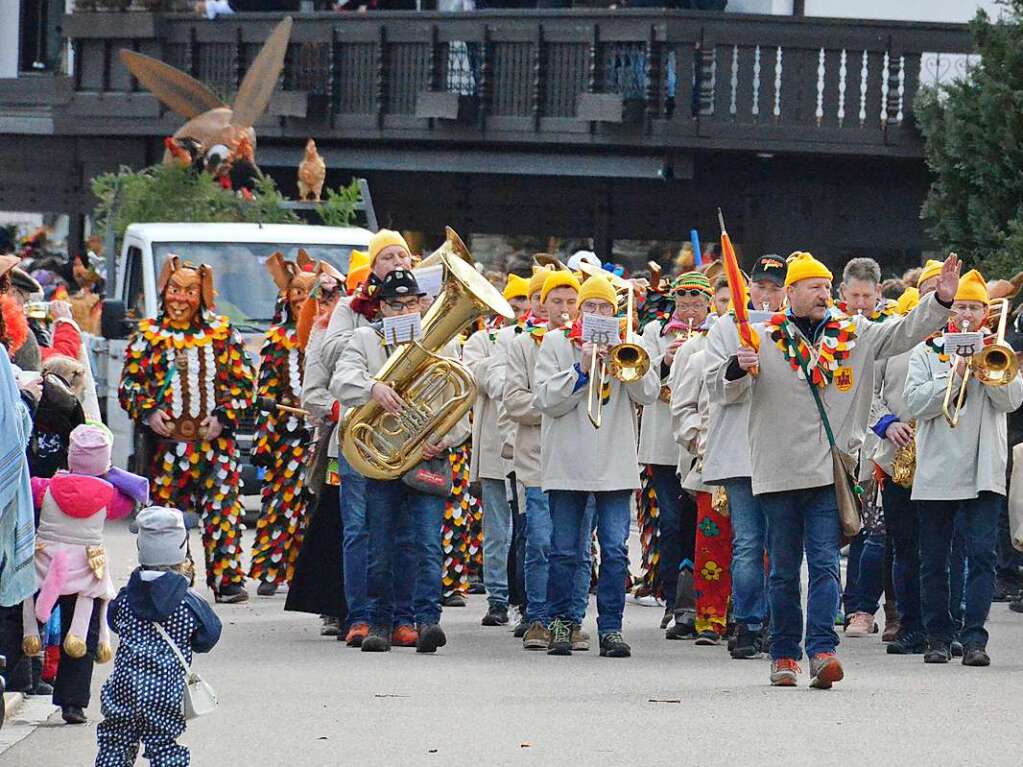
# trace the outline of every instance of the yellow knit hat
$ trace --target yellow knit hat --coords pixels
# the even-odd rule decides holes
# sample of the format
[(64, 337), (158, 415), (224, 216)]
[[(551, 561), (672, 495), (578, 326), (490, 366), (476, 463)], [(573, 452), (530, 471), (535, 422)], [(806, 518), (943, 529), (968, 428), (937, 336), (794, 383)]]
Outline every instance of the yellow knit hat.
[(534, 266), (532, 276), (528, 283), (528, 296), (531, 298), (536, 292), (542, 292), (545, 281), (552, 271), (551, 267), (546, 267)]
[(411, 252), (407, 243), (403, 236), (397, 231), (386, 229), (380, 229), (371, 239), (369, 245), (369, 263), (371, 268), (381, 251), (386, 248), (392, 246), (398, 246), (404, 249), (411, 256)]
[(608, 302), (617, 310), (618, 302), (617, 295), (609, 280), (601, 276), (592, 276), (583, 283), (579, 293), (577, 305), (580, 306), (587, 300), (602, 300)]
[(569, 287), (580, 292), (580, 285), (578, 281), (571, 272), (563, 270), (544, 270), (548, 272), (546, 273), (541, 292), (541, 301), (545, 302), (548, 295), (551, 290), (561, 287)]
[(530, 286), (530, 281), (516, 274), (509, 274), (502, 296), (507, 300), (518, 297), (529, 297), (528, 290)]
[(353, 250), (350, 255), (345, 284), (349, 292), (354, 292), (355, 288), (364, 282), (368, 277), (370, 270), (369, 254), (363, 251)]
[(895, 310), (899, 315), (905, 315), (919, 304), (920, 298), (919, 290), (915, 287), (906, 288), (900, 296), (896, 303)]
[(979, 271), (974, 269), (961, 276), (954, 301), (971, 301), (984, 303), (988, 303), (989, 296), (985, 280)]
[(833, 274), (825, 265), (808, 252), (796, 252), (789, 256), (785, 285), (787, 287), (805, 279), (814, 278), (823, 278), (829, 280), (833, 280)]
[(943, 268), (943, 262), (937, 260), (929, 259), (923, 267), (917, 282), (917, 288), (925, 282), (925, 281), (940, 275)]

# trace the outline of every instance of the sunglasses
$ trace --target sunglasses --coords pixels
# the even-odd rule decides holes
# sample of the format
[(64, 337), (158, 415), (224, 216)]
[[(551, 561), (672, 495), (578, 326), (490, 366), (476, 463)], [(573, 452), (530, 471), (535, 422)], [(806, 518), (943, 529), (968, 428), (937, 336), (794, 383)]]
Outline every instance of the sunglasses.
[(708, 299), (709, 297), (706, 292), (698, 289), (682, 289), (674, 291), (674, 295), (677, 297), (700, 297)]

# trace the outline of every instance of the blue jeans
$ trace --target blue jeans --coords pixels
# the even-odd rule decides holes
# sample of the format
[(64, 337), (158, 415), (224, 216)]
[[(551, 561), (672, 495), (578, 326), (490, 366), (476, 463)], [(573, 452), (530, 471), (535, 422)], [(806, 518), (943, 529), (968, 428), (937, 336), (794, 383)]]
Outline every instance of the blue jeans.
[(884, 572), (886, 537), (884, 533), (872, 533), (864, 530), (851, 541), (849, 552), (846, 576), (846, 587), (843, 594), (844, 610), (847, 615), (857, 612), (864, 612), (872, 615), (877, 612), (884, 585)]
[(484, 581), (490, 605), (508, 607), (508, 561), (512, 538), (512, 512), (507, 498), (506, 481), (485, 478), (481, 480), (483, 501), (483, 533)]
[(674, 466), (660, 465), (651, 465), (652, 473), (652, 483), (656, 496), (658, 512), (658, 547), (660, 556), (657, 575), (658, 585), (667, 606), (672, 607), (675, 602), (679, 568), (683, 555), (682, 504), (682, 490), (680, 481)]
[(771, 619), (771, 659), (788, 658), (798, 660), (802, 657), (800, 645), (803, 637), (803, 612), (801, 604), (800, 574), (805, 550), (809, 576), (805, 640), (807, 656), (834, 651), (840, 641), (833, 625), (840, 605), (840, 576), (839, 553), (841, 536), (834, 485), (767, 494), (758, 496), (768, 522), (768, 552), (770, 561), (769, 600)]
[(526, 597), (527, 601), (525, 618), (528, 624), (534, 621), (547, 622), (547, 599), (549, 560), (551, 541), (551, 518), (547, 496), (540, 487), (527, 487), (525, 492), (526, 500), (526, 520), (524, 570)]
[[(579, 622), (579, 588), (581, 572), (585, 572), (587, 585), (589, 577), (588, 553), (591, 543), (592, 522), (587, 509), (590, 492), (553, 490), (548, 494), (553, 528), (549, 566), (548, 599), (548, 618)], [(595, 503), (596, 526), (601, 558), (597, 591), (598, 631), (601, 635), (621, 630), (625, 598), (625, 583), (628, 567), (627, 544), (630, 520), (630, 490), (591, 493)]]
[(983, 491), (976, 499), (956, 501), (924, 501), (919, 503), (920, 526), (921, 589), (924, 627), (930, 640), (949, 642), (955, 637), (955, 622), (950, 606), (950, 556), (954, 534), (959, 523), (966, 560), (961, 639), (964, 645), (986, 646), (988, 634), (984, 626), (993, 599), (996, 556), (995, 552), (999, 518), (1003, 496)]
[(910, 499), (911, 490), (903, 487), (888, 479), (884, 484), (882, 491), (886, 529), (893, 546), (894, 559), (893, 574), (895, 593), (901, 627), (903, 634), (922, 631), (920, 579), (919, 533), (917, 503)]
[(727, 494), (732, 526), (733, 542), (731, 570), (734, 620), (736, 624), (745, 625), (750, 631), (759, 631), (768, 620), (767, 586), (767, 571), (764, 560), (764, 555), (767, 545), (767, 519), (760, 500), (752, 494), (751, 478), (733, 478), (722, 483)]
[(347, 624), (370, 623), (369, 603), (367, 595), (368, 553), (369, 538), (366, 520), (366, 478), (356, 472), (343, 456), (339, 456), (340, 492), (340, 511), (342, 523), (343, 573), (345, 596), (348, 607)]
[(443, 554), (441, 538), (444, 507), (444, 498), (414, 491), (399, 480), (379, 480), (367, 479), (367, 518), (372, 556), (370, 561), (368, 592), (373, 625), (387, 626), (439, 623), (441, 611)]

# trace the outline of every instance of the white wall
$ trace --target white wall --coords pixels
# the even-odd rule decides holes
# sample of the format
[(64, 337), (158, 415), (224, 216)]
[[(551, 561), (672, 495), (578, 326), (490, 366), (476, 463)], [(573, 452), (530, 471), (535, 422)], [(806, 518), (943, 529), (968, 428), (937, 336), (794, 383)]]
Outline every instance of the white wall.
[(759, 14), (791, 15), (793, 7), (793, 0), (729, 0), (725, 10), (729, 12)]
[(0, 0), (0, 78), (12, 78), (17, 77), (19, 49), (19, 27), (20, 3), (13, 0)]
[(805, 15), (810, 16), (944, 22), (966, 22), (973, 18), (978, 7), (982, 7), (994, 18), (1000, 13), (995, 0), (898, 0), (894, 2), (890, 0), (805, 0)]

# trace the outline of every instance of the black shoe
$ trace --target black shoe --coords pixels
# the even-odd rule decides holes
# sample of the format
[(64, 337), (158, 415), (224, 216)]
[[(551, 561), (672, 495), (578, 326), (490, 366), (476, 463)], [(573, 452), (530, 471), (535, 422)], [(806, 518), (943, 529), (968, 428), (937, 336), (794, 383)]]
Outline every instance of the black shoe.
[(220, 588), (214, 591), (215, 599), (215, 603), (232, 604), (242, 603), (248, 601), (249, 595), (245, 588), (239, 583), (223, 584)]
[(481, 581), (471, 581), (468, 588), (468, 593), (476, 595), (487, 594), (485, 584)]
[(752, 631), (745, 626), (741, 625), (734, 640), (735, 644), (730, 649), (730, 656), (734, 659), (760, 659), (763, 655), (760, 630)]
[(611, 632), (600, 636), (600, 657), (621, 658), (631, 657), (631, 647), (624, 640), (620, 632)]
[(663, 630), (667, 629), (670, 625), (674, 617), (674, 611), (672, 607), (667, 607), (662, 617), (660, 624), (660, 628)]
[(996, 578), (992, 600), (994, 602), (1010, 602), (1020, 597), (1023, 590), (1023, 586), (1019, 583), (1001, 578)]
[(1023, 613), (1023, 597), (1018, 598), (1009, 603), (1009, 609), (1019, 613)]
[(665, 633), (666, 639), (673, 640), (681, 640), (694, 638), (696, 634), (695, 625), (695, 615), (688, 612), (676, 613), (675, 622)]
[(522, 639), (525, 635), (529, 628), (529, 623), (526, 622), (524, 618), (514, 626), (513, 636), (518, 639)]
[(560, 619), (556, 619), (549, 624), (548, 629), (550, 636), (547, 653), (548, 655), (565, 656), (572, 654), (572, 646), (571, 635), (572, 623)]
[(68, 724), (84, 724), (88, 721), (83, 709), (83, 708), (76, 706), (64, 706), (62, 709), (62, 719)]
[(923, 654), (927, 648), (926, 638), (924, 634), (918, 631), (908, 632), (904, 632), (900, 631), (896, 638), (886, 646), (886, 653), (896, 655)]
[(25, 692), (26, 697), (36, 697), (51, 696), (53, 693), (53, 687), (49, 684), (39, 679), (34, 686)]
[(261, 581), (257, 588), (257, 595), (263, 597), (271, 597), (275, 595), (278, 589), (278, 583), (266, 581)]
[(990, 658), (985, 649), (977, 645), (966, 645), (964, 649), (962, 660), (962, 665), (967, 666), (982, 667), (986, 667), (990, 665)]
[(957, 640), (952, 640), (950, 647), (951, 656), (955, 658), (956, 657), (963, 657), (963, 646), (961, 642)]
[(926, 647), (924, 654), (924, 662), (930, 664), (948, 664), (951, 658), (951, 648), (949, 643), (945, 641), (940, 641), (927, 640)]
[(491, 605), (482, 620), (480, 625), (487, 626), (502, 626), (507, 625), (509, 621), (508, 610), (507, 605)]
[(467, 603), (464, 595), (459, 592), (454, 592), (443, 599), (442, 604), (445, 607), (465, 607)]
[(437, 649), (446, 645), (446, 635), (439, 625), (435, 624), (417, 624), (418, 639), (416, 647), (418, 653), (434, 653)]
[(369, 634), (361, 641), (361, 652), (389, 652), (391, 649), (391, 638), (392, 630), (390, 626), (374, 625), (370, 628)]
[(698, 633), (695, 639), (694, 644), (702, 646), (716, 646), (720, 644), (720, 637), (718, 633), (712, 630), (706, 630)]
[(321, 615), (322, 624), (320, 634), (322, 636), (338, 636), (341, 629), (340, 620), (339, 618), (331, 616)]

